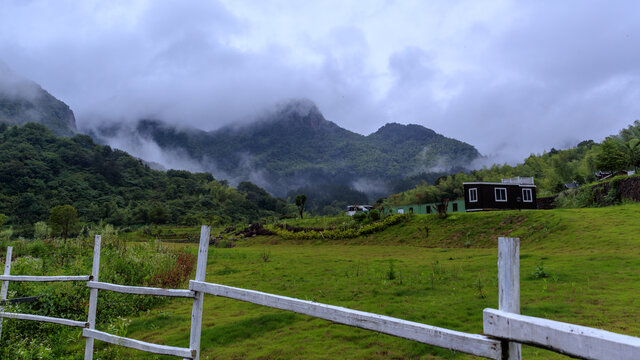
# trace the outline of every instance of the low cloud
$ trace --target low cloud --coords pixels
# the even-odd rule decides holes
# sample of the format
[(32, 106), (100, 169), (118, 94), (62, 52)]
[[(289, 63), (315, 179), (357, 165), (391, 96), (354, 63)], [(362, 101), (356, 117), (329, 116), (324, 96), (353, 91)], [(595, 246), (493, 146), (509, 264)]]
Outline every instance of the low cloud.
[[(640, 47), (634, 45), (640, 42), (640, 3), (628, 0), (605, 4), (572, 0), (562, 2), (462, 1), (345, 3), (337, 0), (310, 4), (234, 1), (146, 1), (83, 2), (5, 1), (0, 16), (0, 56), (19, 74), (28, 77), (71, 106), (81, 126), (87, 128), (104, 120), (135, 121), (141, 118), (158, 118), (176, 125), (192, 126), (205, 130), (246, 122), (282, 99), (307, 97), (316, 103), (327, 119), (358, 133), (369, 134), (387, 122), (415, 123), (476, 146), (480, 152), (500, 162), (519, 162), (530, 154), (588, 139), (600, 140), (640, 118)], [(0, 90), (23, 92), (3, 74), (0, 64)]]
[(5, 63), (0, 60), (0, 95), (9, 99), (20, 99), (35, 100), (40, 94), (40, 87), (32, 81), (18, 75)]

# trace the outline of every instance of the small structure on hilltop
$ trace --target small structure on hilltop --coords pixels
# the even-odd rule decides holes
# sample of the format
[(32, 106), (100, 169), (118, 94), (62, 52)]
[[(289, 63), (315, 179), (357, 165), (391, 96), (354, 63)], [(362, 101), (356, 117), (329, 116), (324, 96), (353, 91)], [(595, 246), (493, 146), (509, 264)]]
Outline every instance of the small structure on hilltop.
[(466, 211), (496, 210), (515, 209), (537, 209), (536, 192), (536, 188), (533, 177), (516, 177), (509, 179), (502, 179), (500, 183), (482, 182), (467, 182), (463, 183), (465, 196), (464, 200)]

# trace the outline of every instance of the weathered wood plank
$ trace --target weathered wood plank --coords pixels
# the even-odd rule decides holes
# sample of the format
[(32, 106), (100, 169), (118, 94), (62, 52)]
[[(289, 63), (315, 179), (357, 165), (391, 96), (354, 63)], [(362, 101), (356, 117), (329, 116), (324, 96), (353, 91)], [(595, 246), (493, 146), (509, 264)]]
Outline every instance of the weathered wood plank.
[[(3, 274), (7, 276), (10, 275), (11, 262), (12, 256), (12, 251), (13, 249), (10, 245), (7, 250), (4, 268), (4, 272)], [(5, 280), (6, 281), (2, 281), (2, 284), (0, 288), (0, 301), (6, 301), (7, 297), (9, 281)], [(0, 339), (2, 332), (2, 318), (0, 318)], [(0, 305), (0, 312), (4, 312), (4, 307)]]
[[(499, 309), (503, 311), (520, 314), (520, 278), (519, 271), (520, 267), (519, 262), (519, 238), (511, 238), (499, 237), (498, 262), (499, 292)], [(503, 342), (502, 347), (503, 351), (502, 360), (521, 360), (521, 345), (513, 342)]]
[(602, 330), (550, 320), (511, 313), (493, 309), (485, 309), (483, 313), (484, 333), (493, 336), (548, 349), (571, 356), (584, 359), (603, 360), (640, 360), (640, 338), (624, 335)]
[(189, 359), (193, 359), (194, 353), (191, 349), (154, 344), (133, 339), (122, 337), (91, 329), (84, 328), (83, 331), (83, 336), (88, 338), (95, 339), (112, 344), (126, 347), (157, 354), (166, 355), (170, 355)]
[(185, 289), (170, 289), (146, 287), (132, 286), (121, 285), (102, 282), (90, 281), (86, 283), (89, 288), (107, 290), (120, 293), (144, 295), (164, 296), (171, 297), (182, 297), (193, 298), (195, 293), (193, 291)]
[[(94, 242), (93, 260), (92, 269), (92, 281), (99, 282), (99, 271), (101, 247), (101, 235), (96, 235)], [(95, 329), (95, 324), (97, 305), (98, 289), (90, 289), (90, 293), (88, 315), (88, 329)], [(84, 360), (93, 360), (93, 351), (94, 339), (90, 337), (86, 337), (85, 353)]]
[(84, 322), (58, 318), (36, 315), (18, 313), (14, 313), (0, 312), (0, 318), (5, 318), (36, 321), (52, 323), (69, 326), (85, 328), (84, 327), (88, 326), (88, 323)]
[[(201, 335), (204, 294), (196, 291), (192, 306), (190, 338), (190, 348), (194, 350), (194, 355), (192, 359), (199, 360), (200, 352)], [(206, 275), (206, 267), (208, 258), (208, 254), (210, 235), (210, 226), (202, 225), (201, 230), (198, 255), (195, 280), (204, 282)]]
[(492, 359), (500, 359), (502, 351), (500, 341), (482, 335), (470, 334), (423, 324), (375, 314), (345, 308), (255, 291), (196, 281), (190, 281), (190, 289), (208, 294), (225, 297), (298, 313), (328, 320), (333, 322), (375, 331), (461, 352)]
[(35, 282), (58, 282), (81, 281), (87, 281), (91, 280), (91, 276), (38, 276), (16, 275), (0, 275), (0, 280), (5, 281)]

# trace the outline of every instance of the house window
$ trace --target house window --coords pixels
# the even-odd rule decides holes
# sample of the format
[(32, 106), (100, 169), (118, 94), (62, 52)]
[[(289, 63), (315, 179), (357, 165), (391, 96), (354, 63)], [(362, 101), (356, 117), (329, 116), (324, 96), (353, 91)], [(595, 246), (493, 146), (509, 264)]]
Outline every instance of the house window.
[(410, 208), (409, 209), (409, 213), (412, 214), (414, 213), (412, 212), (414, 212), (412, 207)]
[(507, 192), (506, 188), (495, 188), (495, 201), (498, 202), (506, 202), (507, 200)]
[(528, 188), (524, 188), (523, 190), (522, 188), (522, 194), (523, 202), (533, 202), (532, 195), (532, 189)]
[(428, 205), (426, 207), (426, 213), (429, 214), (431, 213), (431, 207), (432, 206)]
[(476, 202), (478, 201), (477, 192), (477, 188), (470, 188), (469, 191), (469, 202)]
[(458, 205), (457, 203), (453, 203), (452, 206), (452, 210), (453, 212), (457, 212), (458, 210)]

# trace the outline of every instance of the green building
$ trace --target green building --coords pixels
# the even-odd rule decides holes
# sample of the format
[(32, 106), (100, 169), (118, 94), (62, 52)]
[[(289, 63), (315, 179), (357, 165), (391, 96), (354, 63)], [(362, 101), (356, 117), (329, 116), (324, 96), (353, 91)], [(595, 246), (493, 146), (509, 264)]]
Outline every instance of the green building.
[[(437, 213), (437, 207), (438, 203), (428, 203), (426, 204), (418, 204), (408, 205), (393, 207), (389, 210), (385, 210), (385, 213), (391, 213), (395, 214), (402, 213), (407, 214), (411, 213), (418, 214), (428, 214)], [(465, 200), (453, 200), (449, 201), (447, 211), (449, 213), (462, 212), (466, 212), (465, 204)]]

